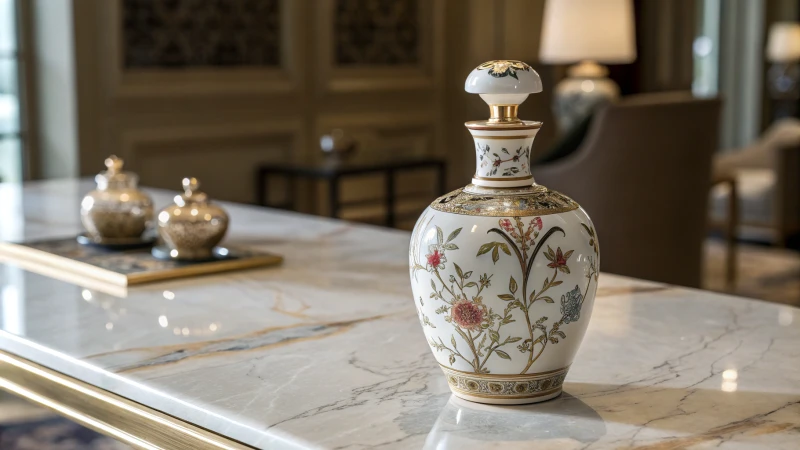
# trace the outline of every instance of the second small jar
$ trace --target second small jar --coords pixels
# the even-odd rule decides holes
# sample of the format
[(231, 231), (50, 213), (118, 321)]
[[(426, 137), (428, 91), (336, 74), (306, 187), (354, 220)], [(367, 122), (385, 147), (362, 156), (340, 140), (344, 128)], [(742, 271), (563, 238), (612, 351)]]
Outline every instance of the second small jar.
[(227, 230), (229, 220), (226, 212), (220, 207), (209, 202), (206, 194), (199, 191), (199, 181), (194, 178), (184, 178), (182, 182), (184, 190), (183, 194), (174, 197), (175, 203), (163, 209), (157, 216), (157, 228), (160, 236), (169, 248), (169, 255), (171, 259), (186, 260), (200, 260), (213, 258), (213, 249), (223, 238)]

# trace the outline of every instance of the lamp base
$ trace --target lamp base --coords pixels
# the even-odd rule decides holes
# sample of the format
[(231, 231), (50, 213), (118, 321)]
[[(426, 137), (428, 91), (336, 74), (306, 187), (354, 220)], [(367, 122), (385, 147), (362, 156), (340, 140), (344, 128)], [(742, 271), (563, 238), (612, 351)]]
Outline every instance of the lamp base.
[(559, 129), (563, 132), (567, 132), (579, 123), (601, 105), (616, 101), (619, 97), (619, 87), (615, 82), (607, 77), (607, 69), (596, 63), (586, 61), (568, 68), (568, 77), (557, 84), (554, 95), (554, 113)]

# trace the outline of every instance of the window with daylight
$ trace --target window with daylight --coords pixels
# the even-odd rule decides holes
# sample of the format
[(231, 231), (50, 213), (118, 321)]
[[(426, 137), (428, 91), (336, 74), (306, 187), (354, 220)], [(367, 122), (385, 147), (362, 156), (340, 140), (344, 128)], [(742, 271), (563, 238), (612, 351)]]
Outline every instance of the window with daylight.
[(0, 181), (19, 181), (22, 177), (22, 152), (20, 128), (20, 110), (18, 74), (18, 67), (19, 55), (17, 43), (17, 12), (15, 7), (16, 0), (0, 0)]

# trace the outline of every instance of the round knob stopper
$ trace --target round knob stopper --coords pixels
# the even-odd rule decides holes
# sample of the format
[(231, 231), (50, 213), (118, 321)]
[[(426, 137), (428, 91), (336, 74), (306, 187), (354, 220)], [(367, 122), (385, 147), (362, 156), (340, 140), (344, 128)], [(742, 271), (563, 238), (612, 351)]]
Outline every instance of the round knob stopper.
[(529, 94), (541, 92), (542, 88), (541, 79), (537, 72), (524, 62), (513, 60), (492, 60), (484, 63), (475, 68), (466, 79), (465, 86), (466, 92), (479, 94), (488, 105), (519, 105), (526, 99)]

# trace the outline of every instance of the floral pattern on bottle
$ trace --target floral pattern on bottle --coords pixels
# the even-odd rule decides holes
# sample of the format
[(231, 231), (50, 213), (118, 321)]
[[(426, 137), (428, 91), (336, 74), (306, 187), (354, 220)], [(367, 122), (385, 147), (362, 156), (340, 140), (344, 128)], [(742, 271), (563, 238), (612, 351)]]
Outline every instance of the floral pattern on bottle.
[[(532, 316), (533, 305), (539, 302), (555, 303), (554, 298), (563, 282), (559, 275), (571, 274), (570, 261), (575, 250), (553, 247), (547, 243), (555, 235), (567, 236), (560, 226), (553, 226), (545, 231), (542, 217), (514, 217), (500, 218), (487, 234), (493, 238), (481, 245), (474, 258), (490, 258), (494, 266), (502, 258), (512, 258), (519, 266), (518, 272), (510, 275), (507, 281), (507, 287), (498, 292), (488, 293), (494, 283), (502, 282), (504, 287), (507, 280), (497, 280), (494, 273), (476, 273), (464, 264), (469, 258), (459, 254), (456, 259), (462, 264), (447, 262), (447, 253), (460, 251), (458, 239), (463, 229), (445, 230), (436, 225), (429, 226), (432, 218), (417, 231), (415, 239), (419, 239), (421, 230), (435, 230), (436, 242), (429, 247), (423, 259), (412, 250), (411, 276), (415, 279), (418, 271), (425, 271), (431, 274), (429, 299), (439, 305), (434, 311), (454, 330), (446, 342), (441, 331), (428, 341), (435, 351), (446, 353), (451, 366), (460, 360), (470, 366), (473, 373), (486, 374), (491, 372), (486, 363), (493, 358), (512, 360), (510, 352), (515, 351), (524, 355), (524, 369), (519, 373), (525, 375), (549, 345), (555, 345), (568, 336), (561, 326), (580, 320), (582, 307), (592, 282), (597, 280), (596, 258), (588, 256), (587, 284), (584, 290), (577, 285), (560, 293), (560, 318), (551, 321), (548, 316)], [(531, 289), (531, 272), (535, 261), (541, 254), (548, 262), (545, 267), (553, 270), (538, 289)], [(523, 335), (505, 333), (504, 327), (519, 320), (524, 321), (527, 333)], [(505, 303), (503, 308), (487, 306), (486, 295), (491, 295)], [(430, 319), (420, 312), (420, 321), (431, 326)], [(588, 233), (590, 228), (583, 224)]]
[(492, 146), (476, 140), (476, 152), (478, 160), (476, 172), (476, 175), (480, 177), (507, 177), (530, 176), (529, 164), (530, 160), (530, 146), (520, 146), (514, 151), (502, 146), (498, 149), (492, 150)]

